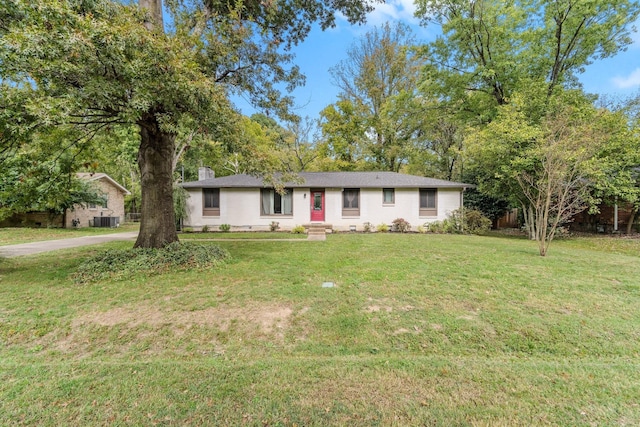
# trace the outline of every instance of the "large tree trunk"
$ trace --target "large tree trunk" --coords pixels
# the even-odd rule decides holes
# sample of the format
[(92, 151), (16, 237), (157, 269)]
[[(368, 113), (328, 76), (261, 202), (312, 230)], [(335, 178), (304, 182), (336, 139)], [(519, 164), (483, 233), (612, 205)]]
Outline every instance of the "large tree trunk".
[(627, 224), (626, 233), (627, 235), (632, 233), (633, 228), (633, 224), (635, 220), (635, 218), (638, 212), (638, 207), (634, 206), (632, 210)]
[(141, 175), (141, 214), (140, 231), (134, 247), (155, 248), (160, 248), (178, 240), (173, 202), (173, 176), (172, 165), (175, 141), (175, 135), (166, 133), (161, 130), (155, 115), (147, 112), (139, 121), (141, 140), (138, 155), (138, 163)]

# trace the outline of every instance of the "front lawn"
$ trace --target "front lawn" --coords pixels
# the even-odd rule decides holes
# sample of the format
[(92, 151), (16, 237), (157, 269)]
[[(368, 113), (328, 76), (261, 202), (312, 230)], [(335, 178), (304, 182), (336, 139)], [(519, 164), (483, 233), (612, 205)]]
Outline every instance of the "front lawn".
[[(135, 275), (124, 280), (77, 285), (69, 277), (82, 260), (100, 249), (91, 247), (0, 261), (0, 425), (249, 425), (254, 426), (400, 425), (640, 425), (640, 240), (581, 238), (554, 242), (546, 259), (537, 255), (537, 245), (524, 239), (451, 235), (335, 234), (320, 242), (254, 241), (239, 240), (212, 242), (228, 250), (234, 259), (216, 270), (167, 273), (161, 276)], [(130, 247), (131, 242), (113, 242), (102, 248)]]
[(0, 228), (0, 246), (50, 240), (63, 239), (95, 235), (134, 231), (139, 230), (139, 223), (128, 223), (116, 228), (100, 227), (66, 228), (41, 228), (19, 227), (12, 227)]
[(296, 234), (289, 232), (282, 231), (274, 232), (256, 232), (252, 231), (232, 232), (223, 232), (216, 231), (212, 232), (179, 233), (179, 238), (182, 240), (211, 240), (224, 239), (265, 240), (263, 239), (271, 240), (306, 239), (307, 235), (302, 233)]

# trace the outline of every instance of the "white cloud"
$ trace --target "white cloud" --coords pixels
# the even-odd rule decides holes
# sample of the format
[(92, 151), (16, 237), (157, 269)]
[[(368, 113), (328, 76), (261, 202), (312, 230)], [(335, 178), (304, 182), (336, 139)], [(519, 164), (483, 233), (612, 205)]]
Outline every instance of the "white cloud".
[(622, 89), (627, 89), (635, 87), (640, 87), (640, 68), (636, 68), (635, 70), (631, 72), (628, 76), (625, 77), (617, 76), (612, 79), (612, 81), (617, 88)]
[(367, 20), (369, 25), (378, 25), (393, 20), (397, 20), (409, 23), (417, 23), (418, 21), (414, 16), (416, 9), (416, 7), (413, 0), (388, 0), (386, 3), (377, 5), (374, 11), (369, 14)]

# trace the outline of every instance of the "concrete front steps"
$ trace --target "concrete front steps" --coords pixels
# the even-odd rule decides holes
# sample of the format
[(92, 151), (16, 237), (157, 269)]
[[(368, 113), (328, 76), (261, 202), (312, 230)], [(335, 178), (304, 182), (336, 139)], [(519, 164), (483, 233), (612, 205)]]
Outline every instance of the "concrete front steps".
[(307, 230), (307, 240), (323, 241), (326, 240), (326, 234), (327, 230), (332, 231), (332, 225), (323, 223), (313, 223), (304, 225)]

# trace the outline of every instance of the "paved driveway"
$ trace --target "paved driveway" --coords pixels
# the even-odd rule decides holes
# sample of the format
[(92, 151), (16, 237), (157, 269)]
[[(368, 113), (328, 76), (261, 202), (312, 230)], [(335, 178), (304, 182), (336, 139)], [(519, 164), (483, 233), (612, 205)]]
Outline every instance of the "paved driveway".
[(0, 257), (10, 258), (25, 255), (29, 255), (61, 249), (92, 245), (107, 242), (119, 240), (136, 240), (139, 231), (133, 231), (131, 232), (126, 232), (102, 235), (80, 237), (64, 239), (43, 241), (4, 246), (0, 246)]

